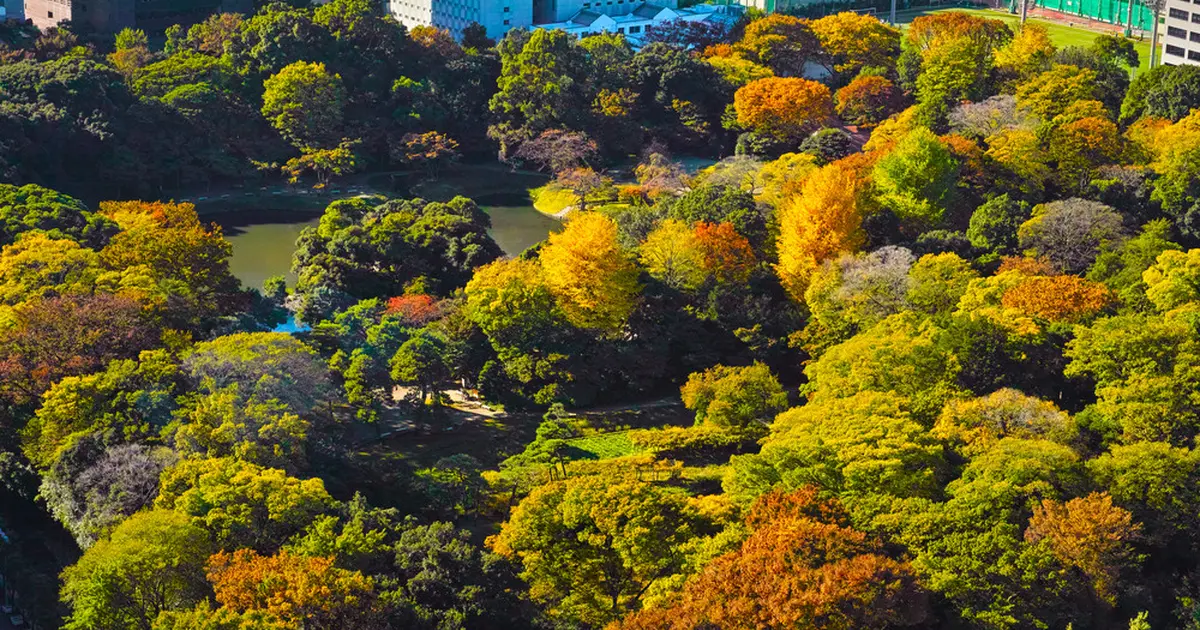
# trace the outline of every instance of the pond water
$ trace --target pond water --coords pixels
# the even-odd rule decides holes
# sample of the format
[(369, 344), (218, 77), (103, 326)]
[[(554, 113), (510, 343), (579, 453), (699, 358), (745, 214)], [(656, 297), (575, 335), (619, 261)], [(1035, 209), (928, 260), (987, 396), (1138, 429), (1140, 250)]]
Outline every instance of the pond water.
[[(273, 210), (240, 210), (235, 212), (213, 213), (204, 217), (221, 225), (233, 248), (230, 264), (232, 273), (247, 287), (260, 288), (267, 278), (283, 273), (292, 285), (296, 277), (289, 271), (296, 240), (305, 228), (317, 225), (321, 213), (310, 210), (277, 209)], [(514, 256), (546, 238), (549, 233), (562, 225), (557, 220), (539, 213), (529, 203), (527, 195), (512, 195), (495, 194), (478, 197), (479, 206), (492, 218), (491, 235), (507, 255)]]

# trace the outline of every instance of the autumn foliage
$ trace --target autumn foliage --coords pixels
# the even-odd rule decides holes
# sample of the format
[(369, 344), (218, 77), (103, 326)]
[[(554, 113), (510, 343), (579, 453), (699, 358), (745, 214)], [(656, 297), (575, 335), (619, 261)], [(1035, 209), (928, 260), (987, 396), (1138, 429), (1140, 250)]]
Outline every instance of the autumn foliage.
[(390, 298), (386, 304), (386, 313), (397, 316), (407, 325), (412, 326), (422, 326), (441, 317), (442, 310), (436, 299), (426, 294), (414, 294)]
[(1112, 497), (1105, 493), (1093, 493), (1083, 497), (1075, 498), (1062, 503), (1051, 500), (1043, 500), (1040, 506), (1035, 507), (1025, 537), (1032, 541), (1045, 540), (1056, 558), (1065, 565), (1079, 570), (1090, 580), (1097, 595), (1110, 604), (1115, 602), (1117, 594), (1116, 589), (1121, 570), (1135, 564), (1131, 545), (1138, 537), (1140, 525), (1134, 522), (1130, 512), (1113, 504)]
[(332, 558), (309, 557), (292, 554), (284, 550), (273, 556), (263, 556), (252, 550), (242, 549), (232, 553), (220, 552), (212, 556), (208, 563), (208, 576), (218, 602), (223, 606), (238, 612), (259, 611), (270, 613), (284, 620), (300, 623), (305, 627), (328, 629), (363, 626), (358, 624), (369, 623), (374, 614), (374, 586), (371, 580), (360, 573), (334, 567)]
[(836, 113), (848, 123), (859, 125), (878, 124), (897, 111), (902, 103), (902, 93), (889, 79), (879, 76), (861, 76), (836, 92)]
[(763, 133), (795, 138), (799, 137), (819, 127), (831, 117), (833, 110), (831, 93), (827, 87), (817, 82), (799, 78), (771, 77), (752, 81), (741, 88), (734, 94), (734, 107), (737, 113), (737, 121), (742, 126)]
[(1108, 288), (1102, 284), (1083, 279), (1077, 276), (1062, 275), (1032, 277), (1005, 291), (1001, 299), (1003, 306), (1054, 322), (1075, 323), (1096, 314), (1111, 302), (1112, 296)]
[(792, 496), (768, 493), (751, 511), (749, 523), (754, 530), (738, 550), (715, 559), (686, 584), (678, 599), (665, 607), (644, 610), (629, 617), (620, 627), (626, 630), (690, 630), (704, 626), (732, 630), (766, 628), (817, 628), (842, 629), (917, 625), (927, 616), (927, 601), (910, 566), (885, 556), (879, 545), (864, 534), (846, 526), (836, 502), (818, 499), (814, 489), (801, 489)]
[(633, 310), (639, 289), (637, 268), (617, 243), (617, 225), (603, 214), (581, 212), (571, 219), (561, 232), (551, 234), (540, 258), (547, 283), (556, 296), (567, 317), (578, 326), (611, 331), (619, 329)]
[(778, 241), (779, 260), (776, 269), (784, 286), (797, 301), (802, 300), (811, 278), (822, 263), (844, 253), (856, 251), (865, 240), (861, 227), (863, 215), (862, 201), (863, 185), (856, 171), (838, 161), (814, 173), (805, 182), (799, 195), (785, 202), (780, 215), (780, 233)]

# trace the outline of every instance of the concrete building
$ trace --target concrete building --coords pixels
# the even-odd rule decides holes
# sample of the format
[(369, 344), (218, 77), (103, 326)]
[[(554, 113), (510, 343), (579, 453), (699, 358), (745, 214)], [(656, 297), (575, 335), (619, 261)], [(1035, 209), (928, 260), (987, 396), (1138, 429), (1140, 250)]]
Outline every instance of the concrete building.
[(1163, 26), (1165, 32), (1160, 31), (1162, 42), (1161, 60), (1163, 64), (1176, 65), (1185, 64), (1200, 65), (1200, 0), (1189, 2), (1185, 0), (1167, 0), (1164, 8), (1165, 18)]
[(24, 13), (26, 18), (32, 20), (37, 27), (44, 29), (55, 26), (60, 22), (67, 20), (78, 26), (86, 27), (101, 33), (110, 33), (135, 25), (135, 0), (24, 0)]
[(409, 28), (417, 26), (433, 26), (447, 30), (456, 38), (461, 38), (463, 29), (475, 21), (485, 27), (489, 37), (499, 38), (512, 28), (527, 27), (533, 24), (533, 4), (528, 0), (387, 0), (388, 10), (395, 19)]

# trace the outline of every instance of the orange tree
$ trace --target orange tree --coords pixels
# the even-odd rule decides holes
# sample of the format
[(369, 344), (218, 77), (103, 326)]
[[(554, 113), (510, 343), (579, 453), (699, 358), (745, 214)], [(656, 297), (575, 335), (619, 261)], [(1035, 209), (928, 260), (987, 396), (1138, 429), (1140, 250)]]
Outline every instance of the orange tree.
[(771, 77), (752, 81), (735, 92), (734, 103), (738, 125), (768, 135), (797, 139), (821, 126), (830, 119), (833, 109), (831, 93), (827, 87), (817, 82), (798, 78)]

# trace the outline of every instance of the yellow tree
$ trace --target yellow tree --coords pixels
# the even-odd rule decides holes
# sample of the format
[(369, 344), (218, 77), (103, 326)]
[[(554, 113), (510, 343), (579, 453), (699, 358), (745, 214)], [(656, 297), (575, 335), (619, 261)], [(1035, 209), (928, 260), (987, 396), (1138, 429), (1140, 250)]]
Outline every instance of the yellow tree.
[(1006, 46), (997, 51), (995, 55), (995, 64), (999, 69), (1010, 72), (1018, 77), (1027, 77), (1046, 69), (1057, 50), (1049, 37), (1048, 29), (1044, 25), (1033, 23), (1026, 23)]
[(742, 126), (765, 134), (797, 138), (820, 126), (832, 116), (833, 106), (831, 91), (825, 86), (817, 82), (799, 78), (770, 77), (751, 81), (737, 91), (734, 97), (734, 107), (737, 114), (737, 122)]
[(1045, 121), (1049, 121), (1066, 110), (1073, 102), (1084, 100), (1096, 100), (1096, 71), (1071, 65), (1059, 64), (1046, 71), (1036, 75), (1018, 87), (1016, 93), (1018, 107), (1035, 115)]
[(830, 59), (830, 71), (849, 77), (856, 75), (860, 69), (866, 66), (887, 66), (900, 54), (900, 31), (885, 24), (874, 16), (847, 11), (827, 16), (813, 21), (810, 26)]
[(676, 219), (666, 219), (654, 231), (650, 233), (640, 247), (640, 261), (652, 276), (675, 288), (694, 289), (706, 279), (705, 258), (700, 242), (695, 233), (687, 224)]
[(639, 292), (638, 269), (619, 246), (616, 224), (606, 216), (597, 213), (577, 212), (561, 232), (550, 235), (548, 244), (542, 250), (540, 257), (546, 281), (570, 322), (580, 327), (614, 332), (622, 328), (633, 309)]
[(813, 275), (824, 261), (836, 258), (844, 253), (856, 251), (865, 240), (861, 226), (863, 213), (863, 184), (856, 172), (840, 160), (826, 166), (806, 179), (799, 195), (784, 203), (780, 217), (779, 260), (776, 269), (782, 283), (794, 299), (801, 301)]

